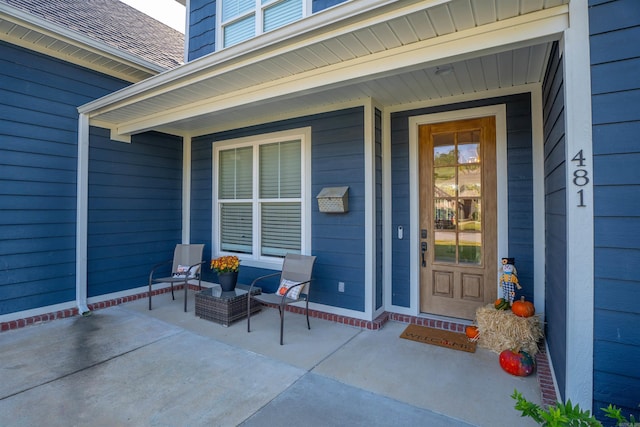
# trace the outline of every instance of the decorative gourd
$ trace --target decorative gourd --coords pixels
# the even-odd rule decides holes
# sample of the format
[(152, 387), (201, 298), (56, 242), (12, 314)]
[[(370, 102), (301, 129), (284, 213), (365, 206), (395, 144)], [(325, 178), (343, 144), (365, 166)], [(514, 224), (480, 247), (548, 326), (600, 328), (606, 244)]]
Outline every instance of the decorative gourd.
[(477, 326), (472, 325), (468, 325), (465, 329), (466, 336), (471, 340), (476, 340), (479, 335), (479, 331)]
[(529, 301), (525, 301), (525, 297), (523, 295), (520, 300), (514, 302), (511, 308), (513, 313), (517, 316), (522, 317), (532, 317), (535, 313), (535, 308), (533, 304)]
[(498, 298), (494, 303), (494, 308), (497, 310), (508, 310), (510, 307), (509, 301), (503, 298)]
[(499, 363), (503, 370), (512, 375), (525, 377), (533, 373), (535, 367), (535, 363), (532, 357), (526, 351), (514, 351), (509, 349), (501, 352), (499, 356)]

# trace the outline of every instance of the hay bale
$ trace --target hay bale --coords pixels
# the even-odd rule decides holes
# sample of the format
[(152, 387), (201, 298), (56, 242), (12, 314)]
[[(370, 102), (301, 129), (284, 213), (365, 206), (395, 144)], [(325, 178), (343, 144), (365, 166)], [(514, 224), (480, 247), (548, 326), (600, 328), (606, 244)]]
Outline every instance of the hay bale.
[(537, 315), (526, 318), (516, 316), (509, 310), (497, 310), (491, 305), (478, 308), (476, 312), (476, 322), (480, 333), (478, 343), (479, 346), (489, 349), (499, 354), (502, 350), (519, 348), (534, 356), (538, 351), (538, 342), (543, 336), (542, 323)]

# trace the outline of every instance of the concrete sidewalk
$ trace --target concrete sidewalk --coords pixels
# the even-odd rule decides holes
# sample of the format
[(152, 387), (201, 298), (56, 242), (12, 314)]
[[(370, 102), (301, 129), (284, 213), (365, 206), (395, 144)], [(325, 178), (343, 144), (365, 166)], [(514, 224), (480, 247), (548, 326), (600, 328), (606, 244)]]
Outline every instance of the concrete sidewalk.
[(539, 391), (535, 377), (520, 378), (507, 375), (498, 366), (497, 355), (482, 349), (473, 354), (408, 341), (398, 338), (406, 324), (388, 322), (381, 331), (371, 331), (311, 318), (311, 331), (307, 330), (303, 316), (288, 313), (285, 322), (285, 346), (278, 345), (278, 310), (265, 309), (252, 319), (252, 332), (247, 334), (245, 320), (226, 327), (195, 317), (192, 304), (188, 313), (183, 312), (181, 302), (166, 297), (154, 299), (154, 311), (148, 312), (145, 299), (94, 312), (91, 316), (62, 319), (0, 334), (0, 425), (5, 426), (237, 426), (341, 426), (345, 425), (364, 426), (517, 426), (536, 425), (518, 415), (509, 396), (516, 387), (529, 399), (540, 403)]

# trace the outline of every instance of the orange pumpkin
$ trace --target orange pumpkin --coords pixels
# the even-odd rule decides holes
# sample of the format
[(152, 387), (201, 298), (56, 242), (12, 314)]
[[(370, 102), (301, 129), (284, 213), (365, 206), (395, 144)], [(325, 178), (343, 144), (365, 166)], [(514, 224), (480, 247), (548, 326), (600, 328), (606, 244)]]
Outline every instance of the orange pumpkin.
[(473, 325), (467, 325), (465, 329), (466, 336), (471, 340), (475, 339), (478, 337), (479, 333), (478, 327)]
[(519, 301), (514, 301), (512, 305), (512, 311), (516, 316), (523, 317), (532, 317), (535, 313), (535, 308), (533, 304), (529, 301), (525, 301), (525, 297), (523, 295)]

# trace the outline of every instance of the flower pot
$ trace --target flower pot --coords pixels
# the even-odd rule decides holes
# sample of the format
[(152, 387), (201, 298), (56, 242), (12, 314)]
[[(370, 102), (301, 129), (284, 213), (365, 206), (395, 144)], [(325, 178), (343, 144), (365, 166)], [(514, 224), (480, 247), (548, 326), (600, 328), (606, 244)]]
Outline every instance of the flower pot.
[(235, 289), (237, 282), (238, 272), (225, 272), (223, 273), (218, 273), (218, 281), (221, 287), (223, 292), (233, 291)]

